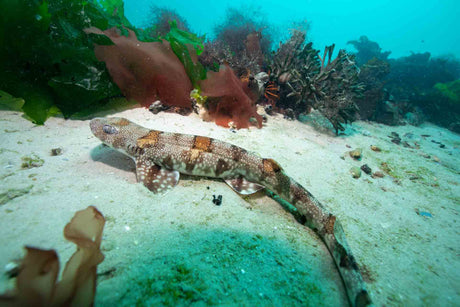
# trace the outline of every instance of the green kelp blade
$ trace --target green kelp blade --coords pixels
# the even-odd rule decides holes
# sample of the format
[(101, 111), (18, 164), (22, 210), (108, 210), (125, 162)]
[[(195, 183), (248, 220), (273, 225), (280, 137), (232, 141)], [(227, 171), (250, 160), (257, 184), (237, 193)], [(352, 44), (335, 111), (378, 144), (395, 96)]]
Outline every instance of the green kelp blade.
[(24, 99), (20, 98), (17, 98), (11, 95), (6, 92), (0, 90), (0, 109), (18, 111), (22, 110), (22, 108), (24, 104)]
[(38, 125), (43, 125), (48, 118), (59, 113), (59, 109), (55, 106), (53, 102), (53, 98), (51, 94), (45, 90), (41, 88), (30, 88), (28, 92), (23, 95), (25, 102), (22, 108), (22, 110), (29, 119), (34, 123)]
[(105, 46), (110, 45), (114, 45), (113, 41), (108, 37), (106, 35), (100, 34), (91, 33), (87, 33), (88, 39), (94, 44), (99, 45), (103, 45)]
[[(130, 22), (128, 20), (125, 16), (124, 9), (124, 1), (122, 0), (100, 0), (98, 1), (97, 1), (111, 18), (111, 23), (117, 23), (121, 25), (121, 24), (127, 26), (131, 26)], [(116, 20), (115, 22), (113, 21)]]
[(166, 40), (170, 41), (172, 39), (179, 42), (180, 44), (185, 45), (189, 44), (193, 46), (195, 48), (197, 55), (199, 55), (203, 52), (204, 48), (203, 42), (203, 38), (199, 37), (195, 34), (179, 29), (176, 21), (171, 21), (170, 24), (170, 31), (166, 36)]
[(204, 47), (202, 39), (194, 34), (181, 30), (177, 28), (177, 23), (174, 21), (170, 22), (171, 30), (166, 36), (166, 40), (170, 43), (172, 49), (175, 54), (183, 64), (187, 74), (195, 88), (199, 87), (198, 82), (206, 78), (206, 70), (201, 63), (192, 59), (191, 52), (195, 52), (197, 57), (202, 52)]
[(59, 112), (58, 108), (55, 107), (54, 102), (54, 97), (51, 91), (45, 86), (37, 81), (35, 82), (19, 77), (14, 74), (11, 74), (9, 79), (2, 78), (0, 77), (0, 84), (5, 87), (1, 89), (9, 94), (9, 97), (16, 97), (21, 99), (25, 102), (21, 105), (21, 109), (25, 114), (26, 118), (30, 120), (34, 123), (40, 125), (44, 124), (47, 118)]

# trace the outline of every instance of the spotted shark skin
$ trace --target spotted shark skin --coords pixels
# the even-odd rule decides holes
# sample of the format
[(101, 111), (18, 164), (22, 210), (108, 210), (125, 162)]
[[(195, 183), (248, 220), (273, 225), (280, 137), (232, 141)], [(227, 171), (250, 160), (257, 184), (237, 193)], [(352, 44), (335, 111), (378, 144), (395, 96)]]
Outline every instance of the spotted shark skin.
[(156, 130), (150, 130), (123, 118), (96, 118), (90, 121), (91, 132), (105, 144), (112, 147), (133, 158), (136, 164), (136, 173), (138, 181), (142, 182), (147, 188), (156, 193), (164, 191), (176, 185), (181, 173), (191, 175), (211, 177), (224, 179), (234, 189), (243, 194), (251, 194), (262, 188), (267, 188), (295, 207), (300, 215), (303, 223), (315, 231), (326, 245), (334, 260), (344, 284), (351, 306), (371, 306), (372, 302), (354, 257), (346, 240), (343, 228), (335, 216), (327, 211), (320, 202), (298, 183), (285, 174), (283, 170), (275, 160), (262, 158), (240, 147), (218, 140), (201, 136), (164, 132)]

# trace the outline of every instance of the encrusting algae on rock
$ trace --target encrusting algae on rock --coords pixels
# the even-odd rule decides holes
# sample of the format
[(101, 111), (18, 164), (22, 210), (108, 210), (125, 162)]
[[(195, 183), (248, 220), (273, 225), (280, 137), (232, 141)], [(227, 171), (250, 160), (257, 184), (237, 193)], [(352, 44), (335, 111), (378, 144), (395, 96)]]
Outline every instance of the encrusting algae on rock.
[(37, 154), (33, 153), (32, 154), (28, 156), (24, 156), (21, 158), (22, 162), (21, 167), (23, 169), (28, 169), (36, 167), (40, 167), (44, 164), (44, 160), (40, 158)]

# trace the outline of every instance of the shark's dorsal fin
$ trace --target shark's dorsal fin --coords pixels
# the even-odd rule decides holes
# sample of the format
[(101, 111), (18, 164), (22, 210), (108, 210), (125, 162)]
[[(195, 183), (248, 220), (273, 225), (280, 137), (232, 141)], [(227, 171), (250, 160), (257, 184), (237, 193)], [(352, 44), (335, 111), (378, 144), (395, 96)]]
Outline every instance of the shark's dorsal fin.
[(247, 195), (255, 193), (265, 187), (259, 184), (251, 182), (247, 180), (243, 177), (237, 177), (239, 178), (226, 179), (225, 182), (233, 189), (240, 194)]
[(164, 192), (173, 187), (177, 185), (181, 174), (177, 171), (172, 170), (168, 170), (157, 165), (147, 160), (141, 159), (136, 159), (136, 173), (138, 182), (142, 182), (148, 189), (155, 193), (160, 193)]

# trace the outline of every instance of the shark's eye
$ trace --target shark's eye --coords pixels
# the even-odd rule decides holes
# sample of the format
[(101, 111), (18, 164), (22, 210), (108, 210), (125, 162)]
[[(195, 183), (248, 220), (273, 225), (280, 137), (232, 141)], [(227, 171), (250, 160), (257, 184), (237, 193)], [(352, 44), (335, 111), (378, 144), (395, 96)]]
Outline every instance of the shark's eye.
[(117, 128), (110, 125), (104, 125), (102, 128), (103, 132), (105, 132), (107, 134), (114, 134), (118, 133), (118, 129)]

